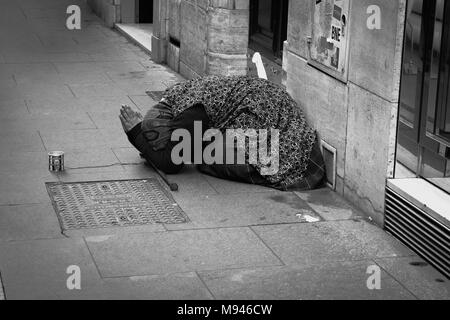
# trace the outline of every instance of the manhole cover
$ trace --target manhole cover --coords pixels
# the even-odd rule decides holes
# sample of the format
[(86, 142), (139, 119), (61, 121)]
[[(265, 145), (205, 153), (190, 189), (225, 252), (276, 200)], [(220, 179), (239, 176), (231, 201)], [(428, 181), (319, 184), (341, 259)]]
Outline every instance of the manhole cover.
[(99, 228), (142, 225), (159, 223), (174, 224), (189, 223), (188, 217), (175, 202), (171, 196), (156, 179), (146, 179), (144, 180), (127, 180), (71, 183), (46, 183), (47, 189), (63, 230)]
[(165, 92), (166, 91), (146, 91), (146, 94), (151, 97), (154, 101), (161, 101)]

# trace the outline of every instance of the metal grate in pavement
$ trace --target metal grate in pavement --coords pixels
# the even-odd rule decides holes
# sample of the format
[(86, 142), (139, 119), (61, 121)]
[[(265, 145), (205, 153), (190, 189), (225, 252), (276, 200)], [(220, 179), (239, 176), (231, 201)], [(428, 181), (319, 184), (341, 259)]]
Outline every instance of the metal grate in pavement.
[(145, 225), (158, 223), (173, 224), (188, 223), (189, 219), (169, 194), (156, 179), (145, 179), (141, 180), (125, 180), (69, 183), (46, 183), (47, 189), (63, 230), (70, 230)]

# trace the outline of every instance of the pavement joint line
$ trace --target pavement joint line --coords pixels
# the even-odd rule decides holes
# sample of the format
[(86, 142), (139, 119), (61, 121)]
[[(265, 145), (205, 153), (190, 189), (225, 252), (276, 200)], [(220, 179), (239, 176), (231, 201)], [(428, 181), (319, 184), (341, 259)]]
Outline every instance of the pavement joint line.
[(207, 183), (212, 189), (216, 194), (217, 195), (221, 195), (221, 193), (214, 187), (212, 183), (210, 183), (210, 181), (206, 178), (203, 179), (206, 180)]
[(116, 148), (111, 147), (110, 149), (112, 153), (118, 162), (121, 163), (122, 166), (123, 164), (116, 153), (114, 149)]
[[(206, 227), (200, 227), (202, 226), (197, 227), (182, 229), (168, 229), (169, 232), (187, 231), (208, 230), (228, 229), (239, 228), (265, 227), (274, 226), (279, 226), (300, 225), (304, 225), (322, 223), (320, 222), (311, 223), (303, 222), (299, 222), (282, 222), (278, 223), (260, 224), (250, 224), (244, 225), (228, 226)], [(187, 224), (181, 224), (183, 225), (178, 225), (180, 226), (185, 225)], [(168, 226), (171, 224), (167, 224)], [(330, 222), (332, 221), (327, 221)]]
[(6, 295), (6, 294), (3, 282), (2, 281), (2, 276), (0, 271), (0, 301), (3, 300), (7, 300)]
[(280, 261), (283, 266), (286, 266), (286, 264), (276, 253), (261, 237), (253, 228), (254, 227), (249, 227), (249, 228), (262, 243), (265, 247), (267, 247), (276, 258)]
[(195, 271), (195, 273), (198, 278), (203, 285), (209, 293), (211, 296), (213, 300), (217, 300), (217, 298), (213, 293), (204, 280), (201, 276), (198, 271)]
[(94, 255), (93, 255), (87, 242), (85, 237), (83, 237), (82, 236), (83, 242), (88, 252), (95, 267), (100, 278), (100, 279), (104, 279), (104, 278), (101, 273), (100, 269), (95, 260)]
[(101, 277), (101, 279), (119, 279), (135, 277), (139, 277), (160, 276), (167, 276), (183, 274), (191, 273), (204, 272), (212, 272), (224, 270), (238, 270), (257, 269), (277, 267), (289, 267), (288, 265), (274, 264), (269, 264), (267, 265), (255, 265), (242, 267), (237, 267), (233, 268), (233, 267), (221, 269), (213, 268), (213, 267), (205, 269), (198, 270), (198, 269), (187, 270), (180, 272), (167, 273), (139, 274), (128, 274), (113, 276), (109, 276)]
[[(408, 292), (417, 300), (421, 300), (421, 299), (409, 289), (400, 281), (392, 274), (386, 269), (384, 268), (374, 259), (372, 259), (372, 260), (375, 266), (376, 265), (382, 270), (389, 276), (404, 289)], [(381, 258), (377, 258), (375, 259), (380, 259)]]
[(64, 237), (57, 237), (39, 238), (21, 239), (2, 240), (0, 240), (0, 246), (6, 244), (13, 244), (31, 242), (40, 241), (59, 240), (71, 239), (64, 235), (62, 236)]
[(308, 202), (300, 198), (300, 196), (296, 193), (298, 192), (292, 192), (297, 199), (298, 199), (305, 204), (306, 204), (309, 209), (321, 218), (322, 221), (326, 221), (326, 219), (320, 214), (310, 206)]
[(44, 147), (44, 151), (47, 151), (47, 148), (45, 144), (42, 136), (40, 130), (37, 130), (37, 132), (39, 136), (43, 147)]
[[(270, 225), (253, 225), (233, 226), (227, 226), (207, 227), (202, 227), (187, 229), (171, 229), (167, 232), (174, 232), (195, 231), (199, 231), (216, 230), (225, 229), (223, 230), (232, 229), (248, 229), (253, 227), (257, 227), (266, 226), (264, 227), (271, 226), (275, 226), (278, 224), (274, 224)], [(299, 222), (294, 222), (296, 223), (285, 223), (280, 225), (291, 225), (304, 224)], [(187, 225), (185, 224), (177, 224), (180, 225)], [(166, 225), (170, 226), (170, 223)]]
[(27, 99), (24, 99), (24, 103), (28, 113), (31, 115), (33, 113), (31, 113), (29, 105)]
[(18, 84), (17, 79), (16, 80), (15, 74), (12, 74), (11, 76), (17, 88)]
[(92, 123), (95, 127), (95, 129), (99, 129), (97, 125), (93, 119), (90, 113), (91, 112), (86, 111), (88, 112), (85, 112)]
[(70, 91), (74, 98), (78, 98), (75, 94), (70, 85), (66, 84), (63, 85), (66, 86)]
[(13, 207), (24, 206), (39, 205), (46, 204), (44, 203), (21, 203), (19, 204), (0, 204), (0, 208), (3, 207)]
[[(372, 259), (357, 259), (353, 260), (331, 260), (325, 261), (306, 264), (295, 264), (273, 265), (260, 266), (240, 267), (231, 267), (219, 268), (212, 270), (200, 270), (194, 272), (219, 272), (234, 271), (243, 270), (241, 271), (250, 270), (262, 270), (272, 268), (279, 268), (283, 269), (287, 268), (296, 269), (300, 269), (306, 267), (310, 267), (328, 265), (338, 263), (356, 263), (360, 262), (374, 265), (376, 262)], [(117, 276), (115, 277), (107, 277), (110, 278), (121, 278), (121, 276)], [(173, 273), (168, 275), (176, 274), (180, 273)], [(151, 274), (146, 276), (152, 276)]]

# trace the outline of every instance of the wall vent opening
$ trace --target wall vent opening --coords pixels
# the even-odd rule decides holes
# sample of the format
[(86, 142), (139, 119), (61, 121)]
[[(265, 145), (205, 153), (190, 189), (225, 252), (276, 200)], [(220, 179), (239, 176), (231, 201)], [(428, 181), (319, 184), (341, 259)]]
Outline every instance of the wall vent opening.
[(327, 182), (327, 186), (333, 190), (336, 190), (336, 186), (337, 156), (337, 150), (329, 144), (323, 140), (321, 140), (321, 148), (326, 168)]

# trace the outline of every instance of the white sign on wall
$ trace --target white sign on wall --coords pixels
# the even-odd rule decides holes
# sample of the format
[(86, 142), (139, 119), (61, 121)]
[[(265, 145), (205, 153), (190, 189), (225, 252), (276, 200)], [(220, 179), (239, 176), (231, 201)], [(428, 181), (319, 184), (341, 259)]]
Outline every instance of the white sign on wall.
[(346, 80), (347, 69), (349, 17), (350, 7), (350, 0), (313, 0), (315, 5), (313, 16), (312, 37), (310, 45), (310, 62), (321, 69), (342, 80)]

